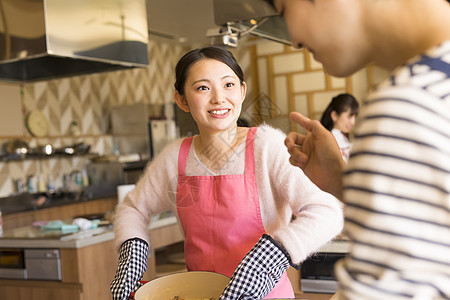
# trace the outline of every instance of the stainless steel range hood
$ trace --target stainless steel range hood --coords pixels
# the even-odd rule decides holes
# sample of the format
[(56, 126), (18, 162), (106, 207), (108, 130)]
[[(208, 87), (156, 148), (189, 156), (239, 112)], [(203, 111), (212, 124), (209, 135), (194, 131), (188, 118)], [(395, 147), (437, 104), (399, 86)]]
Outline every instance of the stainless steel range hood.
[(0, 80), (25, 82), (51, 79), (91, 73), (110, 71), (138, 67), (146, 67), (148, 63), (147, 45), (148, 41), (148, 32), (145, 0), (0, 0)]
[(237, 35), (244, 33), (245, 34), (249, 33), (255, 35), (271, 40), (289, 45), (291, 45), (290, 35), (289, 35), (286, 24), (283, 18), (279, 16), (273, 7), (267, 3), (261, 0), (214, 0), (214, 5), (215, 23), (220, 26), (225, 26), (227, 25), (237, 32)]

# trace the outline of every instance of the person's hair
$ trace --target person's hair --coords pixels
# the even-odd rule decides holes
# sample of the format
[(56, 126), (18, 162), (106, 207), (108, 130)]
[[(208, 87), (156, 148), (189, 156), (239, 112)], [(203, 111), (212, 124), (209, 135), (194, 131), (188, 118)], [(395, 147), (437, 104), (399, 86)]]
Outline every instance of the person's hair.
[(322, 123), (322, 125), (330, 131), (334, 128), (334, 123), (331, 117), (332, 110), (334, 111), (339, 115), (346, 111), (350, 108), (351, 110), (350, 115), (357, 115), (359, 111), (359, 104), (355, 98), (350, 94), (344, 93), (338, 95), (334, 97), (327, 107), (322, 115), (320, 122)]
[(238, 118), (237, 122), (237, 126), (240, 127), (250, 127), (250, 125), (248, 121), (244, 118)]
[(196, 62), (202, 59), (208, 58), (217, 60), (225, 64), (232, 69), (238, 77), (242, 85), (244, 81), (243, 71), (230, 51), (221, 46), (209, 46), (207, 47), (192, 50), (185, 54), (178, 62), (176, 66), (175, 71), (176, 80), (174, 85), (176, 90), (180, 95), (184, 95), (184, 88), (188, 73), (191, 66)]
[(272, 0), (262, 0), (272, 6), (274, 8), (275, 8), (274, 1)]

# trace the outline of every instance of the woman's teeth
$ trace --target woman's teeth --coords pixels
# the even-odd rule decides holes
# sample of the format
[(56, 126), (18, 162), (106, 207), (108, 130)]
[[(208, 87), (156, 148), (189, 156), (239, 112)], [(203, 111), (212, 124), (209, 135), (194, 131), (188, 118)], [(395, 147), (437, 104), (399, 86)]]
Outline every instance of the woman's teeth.
[(213, 114), (218, 115), (222, 115), (228, 112), (228, 109), (224, 109), (226, 110), (214, 110), (210, 112)]

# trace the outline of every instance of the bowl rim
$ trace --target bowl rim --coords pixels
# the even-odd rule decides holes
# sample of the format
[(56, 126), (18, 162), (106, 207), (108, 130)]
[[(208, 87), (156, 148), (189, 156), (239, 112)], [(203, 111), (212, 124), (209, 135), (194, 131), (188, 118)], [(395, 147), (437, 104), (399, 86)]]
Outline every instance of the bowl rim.
[(138, 289), (137, 290), (134, 295), (134, 299), (139, 299), (141, 296), (143, 300), (145, 296), (145, 295), (140, 296), (146, 290), (143, 286), (150, 285), (154, 285), (158, 283), (158, 281), (165, 281), (170, 278), (175, 280), (177, 278), (185, 276), (189, 276), (204, 275), (206, 274), (215, 276), (219, 278), (219, 277), (223, 277), (223, 279), (229, 281), (230, 277), (220, 273), (211, 271), (179, 271), (181, 272), (176, 272), (168, 274), (163, 275), (159, 277), (153, 279), (147, 282)]

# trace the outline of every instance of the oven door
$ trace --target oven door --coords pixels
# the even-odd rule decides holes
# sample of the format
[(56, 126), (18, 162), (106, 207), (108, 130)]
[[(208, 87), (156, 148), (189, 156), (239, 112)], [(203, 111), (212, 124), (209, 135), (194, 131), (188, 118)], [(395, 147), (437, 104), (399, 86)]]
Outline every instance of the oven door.
[(7, 279), (27, 279), (27, 273), (25, 268), (24, 253), (24, 249), (14, 248), (0, 248), (0, 278)]
[(335, 293), (338, 287), (336, 278), (334, 272), (334, 263), (345, 256), (345, 253), (340, 253), (320, 252), (315, 254), (303, 262), (300, 269), (301, 275), (301, 288), (303, 292), (330, 293)]

